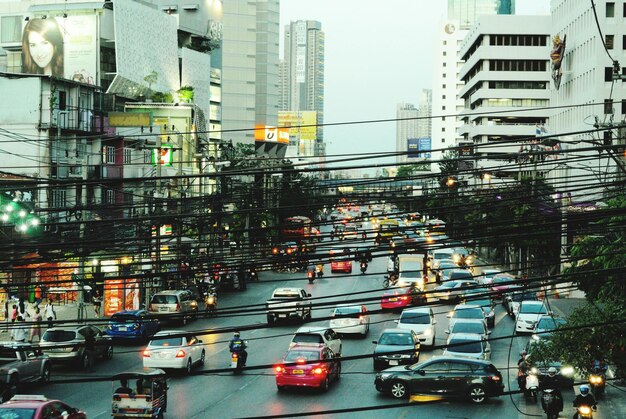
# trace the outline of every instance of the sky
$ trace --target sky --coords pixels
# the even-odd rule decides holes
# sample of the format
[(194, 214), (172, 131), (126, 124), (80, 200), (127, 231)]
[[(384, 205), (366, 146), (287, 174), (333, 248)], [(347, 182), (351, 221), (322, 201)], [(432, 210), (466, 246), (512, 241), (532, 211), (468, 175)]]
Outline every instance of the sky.
[[(321, 22), (325, 38), (325, 124), (333, 123), (395, 118), (396, 105), (401, 102), (409, 102), (417, 106), (419, 94), (423, 88), (431, 88), (434, 32), (447, 12), (447, 0), (281, 0), (280, 11), (281, 33), (281, 55), (284, 28), (290, 21), (303, 20), (316, 20)], [(395, 152), (395, 122), (360, 124), (325, 128), (324, 135), (327, 146), (327, 155), (386, 152)], [(516, 14), (549, 14), (549, 0), (516, 0)]]

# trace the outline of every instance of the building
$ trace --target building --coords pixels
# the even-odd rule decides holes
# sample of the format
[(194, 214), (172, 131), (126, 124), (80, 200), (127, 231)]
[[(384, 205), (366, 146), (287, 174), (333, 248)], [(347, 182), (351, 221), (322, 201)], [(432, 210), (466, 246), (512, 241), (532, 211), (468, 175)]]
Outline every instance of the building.
[(432, 126), (432, 121), (431, 117), (432, 113), (432, 90), (428, 89), (422, 89), (422, 92), (420, 93), (418, 105), (418, 115), (417, 138), (431, 138)]
[(316, 118), (317, 130), (314, 150), (306, 156), (322, 156), (325, 149), (324, 144), (323, 126), (324, 120), (324, 41), (325, 37), (320, 22), (299, 20), (291, 23), (285, 27), (284, 38), (284, 50), (281, 64), (280, 91), (280, 101), (281, 111), (316, 111)]
[[(515, 179), (519, 171), (528, 169), (524, 166), (510, 165), (512, 156), (532, 143), (538, 127), (543, 127), (549, 115), (548, 107), (550, 94), (549, 57), (545, 56), (549, 48), (550, 16), (509, 16), (495, 15), (480, 17), (475, 25), (468, 33), (461, 46), (459, 57), (464, 63), (459, 72), (463, 86), (458, 95), (464, 104), (462, 123), (459, 133), (462, 137), (461, 145), (467, 145), (475, 161), (474, 174), (497, 172)], [(465, 169), (473, 169), (468, 165)]]
[(418, 120), (419, 112), (413, 104), (405, 103), (401, 103), (397, 105), (396, 112), (396, 154), (396, 161), (399, 163), (403, 163), (407, 161), (408, 143), (409, 139), (414, 139), (418, 137)]
[[(458, 73), (463, 63), (460, 59), (459, 54), (460, 45), (469, 30), (474, 24), (477, 18), (482, 15), (507, 14), (513, 14), (515, 9), (514, 0), (509, 1), (501, 0), (448, 0), (448, 15), (439, 26), (439, 31), (435, 38), (432, 86), (432, 158), (435, 163), (440, 160), (449, 147), (455, 147), (459, 137), (457, 131), (461, 124), (460, 120), (454, 116), (463, 112), (464, 105), (458, 94), (463, 85)], [(439, 166), (433, 163), (432, 168), (436, 172)]]
[[(624, 123), (626, 116), (626, 90), (623, 77), (626, 60), (626, 5), (621, 2), (596, 2), (597, 17), (604, 39), (600, 37), (594, 14), (588, 2), (580, 1), (551, 0), (551, 35), (567, 39), (561, 68), (562, 72), (559, 89), (551, 80), (551, 105), (554, 109), (550, 117), (548, 132), (552, 134), (560, 134), (560, 148), (566, 153), (560, 158), (562, 164), (549, 174), (554, 183), (560, 182), (559, 190), (571, 190), (572, 200), (582, 202), (601, 199), (602, 190), (598, 189), (592, 193), (586, 188), (577, 187), (575, 179), (564, 185), (563, 178), (581, 179), (598, 176), (608, 182), (617, 168), (615, 161), (608, 158), (607, 153), (600, 154), (595, 150), (584, 151), (579, 149), (591, 147), (590, 141), (605, 140), (604, 133), (571, 133), (593, 129), (593, 123), (604, 128)], [(613, 73), (613, 63), (603, 46), (604, 40), (611, 57), (622, 65), (622, 80), (615, 80)], [(607, 142), (615, 145), (620, 137), (624, 138), (624, 134), (613, 128), (611, 139), (606, 138)], [(587, 155), (594, 158), (583, 161)], [(576, 161), (570, 161), (570, 157), (577, 157)]]

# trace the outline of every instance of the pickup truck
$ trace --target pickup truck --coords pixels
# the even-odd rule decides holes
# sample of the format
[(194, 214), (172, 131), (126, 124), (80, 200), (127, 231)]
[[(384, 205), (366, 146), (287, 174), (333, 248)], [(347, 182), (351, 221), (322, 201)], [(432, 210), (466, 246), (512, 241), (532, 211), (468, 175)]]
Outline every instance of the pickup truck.
[(2, 402), (8, 400), (15, 392), (18, 386), (27, 382), (40, 382), (47, 383), (50, 379), (51, 363), (48, 357), (42, 354), (40, 350), (33, 348), (32, 344), (19, 343), (15, 342), (0, 342), (0, 397)]
[(311, 294), (307, 293), (304, 289), (298, 288), (278, 288), (274, 290), (271, 298), (266, 301), (267, 321), (270, 326), (279, 320), (285, 320), (294, 318), (302, 320), (311, 319), (312, 305), (310, 300)]

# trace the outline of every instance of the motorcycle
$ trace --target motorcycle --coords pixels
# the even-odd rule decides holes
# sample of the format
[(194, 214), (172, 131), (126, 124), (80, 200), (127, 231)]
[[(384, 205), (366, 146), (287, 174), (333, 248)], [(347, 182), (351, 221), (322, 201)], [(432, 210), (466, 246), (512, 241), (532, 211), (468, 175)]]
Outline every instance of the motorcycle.
[(309, 284), (313, 284), (314, 280), (315, 280), (316, 276), (315, 270), (311, 269), (310, 268), (307, 272), (307, 276)]
[(214, 289), (213, 286), (210, 290), (205, 293), (204, 297), (205, 307), (207, 312), (210, 313), (214, 313), (217, 309), (217, 294)]
[(316, 266), (316, 274), (318, 278), (321, 278), (324, 274), (323, 264), (322, 266), (321, 264)]
[(589, 383), (592, 393), (597, 400), (603, 397), (605, 389), (605, 376), (603, 372), (599, 371), (592, 371), (589, 377)]
[(556, 394), (554, 389), (544, 389), (541, 400), (542, 407), (547, 416), (547, 419), (558, 419), (559, 414), (562, 409), (561, 408), (562, 403), (561, 402), (558, 395)]
[(360, 269), (362, 274), (364, 274), (366, 271), (368, 267), (368, 266), (367, 262), (362, 261), (360, 265)]
[(250, 281), (258, 281), (259, 279), (257, 271), (254, 269), (250, 269), (248, 274), (249, 276)]
[(397, 284), (398, 278), (396, 275), (387, 275), (383, 281), (383, 287), (385, 288), (389, 288), (390, 286), (394, 286)]
[(526, 398), (532, 398), (534, 402), (537, 402), (537, 398), (539, 386), (538, 372), (536, 368), (532, 368), (530, 372), (526, 376), (526, 380), (525, 389), (524, 393)]
[(590, 406), (582, 405), (577, 407), (577, 411), (576, 415), (577, 419), (592, 419), (593, 417), (593, 413), (596, 409), (597, 408)]

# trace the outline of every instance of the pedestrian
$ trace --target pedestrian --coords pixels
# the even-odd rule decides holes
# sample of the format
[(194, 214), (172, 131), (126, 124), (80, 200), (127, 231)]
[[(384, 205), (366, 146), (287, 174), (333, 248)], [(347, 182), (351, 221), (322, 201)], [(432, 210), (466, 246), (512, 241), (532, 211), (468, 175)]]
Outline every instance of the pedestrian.
[(12, 305), (11, 316), (11, 322), (15, 322), (17, 318), (18, 314), (18, 309), (16, 304), (14, 304)]
[(92, 298), (92, 302), (94, 311), (95, 313), (95, 317), (98, 318), (100, 317), (100, 313), (102, 301), (99, 290), (96, 290)]
[(39, 307), (36, 307), (34, 311), (33, 322), (33, 324), (31, 330), (31, 334), (29, 342), (32, 343), (34, 339), (35, 336), (37, 336), (39, 341), (41, 341), (41, 323), (43, 319), (43, 316), (41, 315)]
[(16, 324), (12, 331), (12, 341), (24, 343), (28, 335), (28, 330), (24, 323), (24, 318), (18, 315)]
[(46, 319), (48, 323), (48, 328), (52, 328), (53, 326), (53, 320), (56, 320), (56, 313), (52, 302), (48, 301), (45, 306), (44, 309), (44, 316)]

